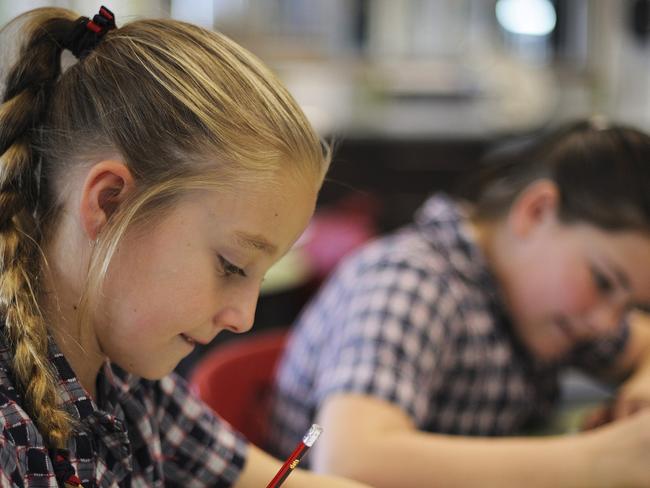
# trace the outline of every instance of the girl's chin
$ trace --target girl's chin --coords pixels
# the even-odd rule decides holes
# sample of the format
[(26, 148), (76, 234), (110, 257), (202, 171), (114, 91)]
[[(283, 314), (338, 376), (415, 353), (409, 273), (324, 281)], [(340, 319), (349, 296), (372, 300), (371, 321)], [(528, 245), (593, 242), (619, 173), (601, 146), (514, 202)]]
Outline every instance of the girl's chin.
[(156, 371), (146, 371), (140, 374), (133, 372), (134, 375), (147, 380), (156, 381), (162, 379), (170, 374), (174, 371), (176, 364), (175, 366), (168, 369)]
[(543, 363), (551, 363), (559, 360), (568, 353), (569, 349), (565, 343), (561, 345), (550, 342), (543, 342), (535, 344), (528, 345), (528, 349), (537, 360)]
[(156, 381), (161, 379), (173, 372), (179, 361), (178, 361), (173, 364), (165, 364), (155, 365), (149, 364), (138, 366), (140, 365), (130, 365), (130, 367), (126, 367), (119, 365), (120, 367), (130, 374), (146, 380)]
[(537, 360), (543, 363), (548, 363), (558, 361), (568, 354), (575, 343), (575, 338), (568, 334), (566, 330), (554, 321), (547, 323), (536, 323), (534, 328), (530, 329), (540, 333), (530, 334), (524, 334), (523, 331), (519, 334), (519, 340), (528, 352)]
[(173, 372), (180, 362), (192, 352), (195, 348), (196, 344), (178, 335), (172, 342), (170, 347), (163, 348), (159, 351), (148, 351), (141, 356), (131, 353), (127, 356), (122, 357), (113, 361), (113, 363), (118, 365), (120, 368), (133, 375), (144, 379), (156, 381), (161, 379)]

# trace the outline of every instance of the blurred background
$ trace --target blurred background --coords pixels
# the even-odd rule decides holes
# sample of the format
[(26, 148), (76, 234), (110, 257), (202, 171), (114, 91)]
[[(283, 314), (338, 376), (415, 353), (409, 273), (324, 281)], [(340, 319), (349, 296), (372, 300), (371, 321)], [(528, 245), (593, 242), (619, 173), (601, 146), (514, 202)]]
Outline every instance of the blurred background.
[[(285, 82), (321, 135), (335, 143), (335, 157), (313, 222), (294, 249), (269, 272), (258, 307), (255, 330), (291, 325), (302, 305), (342, 257), (363, 242), (408, 222), (414, 210), (431, 191), (457, 188), (485, 150), (509, 138), (529, 135), (578, 117), (602, 116), (650, 131), (650, 0), (105, 0), (106, 6), (114, 11), (119, 25), (140, 17), (172, 17), (222, 31), (261, 57)], [(1, 24), (24, 11), (47, 4), (70, 8), (91, 17), (103, 2), (79, 0), (24, 1), (18, 2), (0, 1)], [(204, 351), (198, 351), (178, 367), (184, 375)]]

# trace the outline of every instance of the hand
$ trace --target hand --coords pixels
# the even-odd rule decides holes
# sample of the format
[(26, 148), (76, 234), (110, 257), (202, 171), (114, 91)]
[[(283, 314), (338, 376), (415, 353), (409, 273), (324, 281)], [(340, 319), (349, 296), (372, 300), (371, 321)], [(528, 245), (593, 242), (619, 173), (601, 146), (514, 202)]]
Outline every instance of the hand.
[(613, 402), (609, 407), (606, 417), (609, 421), (625, 418), (638, 412), (643, 409), (650, 408), (650, 367), (646, 366), (633, 374), (619, 389), (616, 397)]
[(647, 408), (650, 408), (650, 379), (642, 376), (649, 376), (646, 374), (639, 377), (634, 377), (629, 380), (622, 386), (614, 400), (598, 407), (586, 415), (585, 419), (581, 426), (581, 430), (590, 430), (601, 426), (611, 422), (625, 418)]
[(613, 420), (612, 404), (611, 402), (604, 405), (599, 406), (594, 409), (585, 416), (580, 427), (581, 430), (591, 430), (609, 423)]
[(588, 486), (613, 486), (650, 487), (650, 469), (648, 469), (650, 458), (650, 408), (626, 418), (583, 434), (593, 443), (589, 458), (592, 465), (590, 471), (594, 476)]
[(650, 407), (650, 315), (639, 312), (634, 312), (629, 315), (631, 326), (630, 332), (631, 336), (626, 356), (630, 364), (625, 368), (632, 372), (618, 389), (617, 395), (614, 401), (607, 410), (601, 412), (600, 421), (612, 421), (627, 417), (643, 409)]
[(583, 425), (583, 429), (592, 429), (616, 420), (625, 418), (650, 406), (650, 315), (635, 312), (630, 314), (631, 328), (631, 337), (625, 357), (619, 366), (621, 370), (618, 374), (629, 374), (629, 376), (621, 385), (614, 400), (607, 404), (598, 408), (589, 415)]

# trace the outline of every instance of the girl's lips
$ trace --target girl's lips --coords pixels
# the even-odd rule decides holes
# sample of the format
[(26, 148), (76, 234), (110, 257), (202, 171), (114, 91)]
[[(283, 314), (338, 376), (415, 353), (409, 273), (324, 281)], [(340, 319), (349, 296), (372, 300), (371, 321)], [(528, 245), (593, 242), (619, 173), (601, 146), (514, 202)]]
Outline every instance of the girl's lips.
[(577, 337), (575, 332), (570, 325), (566, 319), (560, 317), (555, 320), (556, 325), (560, 330), (568, 339), (572, 343), (577, 341)]
[(193, 346), (195, 346), (197, 342), (195, 340), (188, 336), (182, 333), (179, 335), (189, 344)]

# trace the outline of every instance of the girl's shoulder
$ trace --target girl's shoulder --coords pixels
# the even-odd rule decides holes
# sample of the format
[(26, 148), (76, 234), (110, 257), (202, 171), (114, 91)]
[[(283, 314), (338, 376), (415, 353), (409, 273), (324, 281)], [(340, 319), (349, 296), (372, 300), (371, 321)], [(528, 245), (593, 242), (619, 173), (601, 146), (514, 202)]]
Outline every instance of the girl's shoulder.
[(411, 269), (424, 274), (439, 274), (449, 270), (449, 263), (444, 253), (434, 246), (413, 226), (405, 226), (391, 233), (380, 237), (368, 243), (345, 258), (339, 268), (354, 276), (356, 281), (363, 275), (376, 270), (384, 270), (388, 268)]

